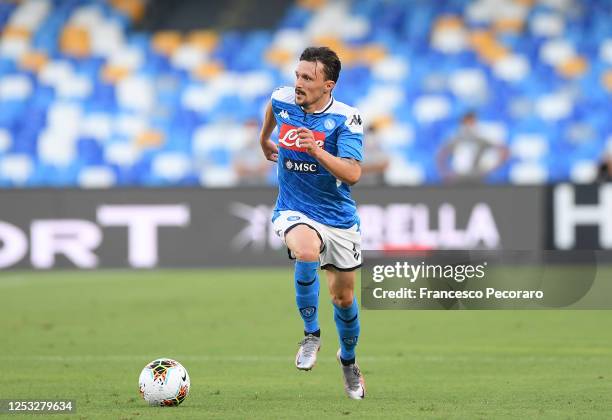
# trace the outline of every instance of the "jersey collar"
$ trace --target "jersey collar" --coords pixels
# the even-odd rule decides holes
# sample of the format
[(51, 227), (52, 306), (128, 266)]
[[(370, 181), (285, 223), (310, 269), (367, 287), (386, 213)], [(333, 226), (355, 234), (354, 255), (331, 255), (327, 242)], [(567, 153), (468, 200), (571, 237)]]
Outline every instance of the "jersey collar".
[[(320, 110), (314, 112), (311, 114), (321, 114), (327, 111), (332, 105), (334, 101), (334, 100), (333, 96), (330, 96), (330, 101)], [(305, 112), (303, 107), (301, 106), (299, 107)]]

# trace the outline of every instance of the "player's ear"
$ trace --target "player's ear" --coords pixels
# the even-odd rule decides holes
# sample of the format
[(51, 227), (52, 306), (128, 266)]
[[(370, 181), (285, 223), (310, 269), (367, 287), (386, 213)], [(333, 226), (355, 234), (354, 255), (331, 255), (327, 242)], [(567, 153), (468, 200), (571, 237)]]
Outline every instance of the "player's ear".
[(332, 91), (335, 86), (335, 82), (330, 80), (326, 81), (324, 86), (325, 92), (326, 93), (328, 93)]

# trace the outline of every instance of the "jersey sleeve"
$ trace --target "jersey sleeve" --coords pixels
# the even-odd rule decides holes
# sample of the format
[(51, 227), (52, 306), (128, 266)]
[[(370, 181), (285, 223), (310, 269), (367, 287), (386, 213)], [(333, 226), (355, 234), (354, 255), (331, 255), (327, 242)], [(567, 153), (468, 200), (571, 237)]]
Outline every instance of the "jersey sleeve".
[(287, 86), (277, 87), (271, 94), (271, 99), (273, 102), (275, 101), (287, 103), (293, 103), (295, 99), (295, 91), (293, 87)]
[(337, 138), (338, 153), (338, 157), (343, 158), (351, 158), (359, 161), (363, 161), (363, 143), (364, 139), (363, 130), (363, 123), (360, 115), (357, 109), (353, 108), (351, 113), (347, 114), (346, 119), (343, 125), (339, 127), (338, 140)]
[(283, 86), (277, 88), (272, 92), (270, 101), (272, 108), (273, 114), (278, 126), (282, 125), (283, 121), (280, 119), (279, 114), (281, 112), (285, 109), (287, 105), (294, 103), (295, 99), (295, 95), (294, 88), (287, 86)]

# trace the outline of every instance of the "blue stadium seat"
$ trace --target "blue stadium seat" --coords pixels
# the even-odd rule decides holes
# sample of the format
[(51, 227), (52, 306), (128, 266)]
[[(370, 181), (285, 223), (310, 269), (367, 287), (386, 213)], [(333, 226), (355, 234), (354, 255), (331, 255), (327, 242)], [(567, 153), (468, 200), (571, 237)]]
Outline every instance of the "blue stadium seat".
[[(601, 81), (612, 65), (599, 54), (604, 41), (612, 37), (612, 2), (601, 0), (584, 2), (581, 13), (561, 13), (545, 3), (535, 2), (528, 11), (521, 31), (490, 31), (493, 37), (482, 51), (467, 41), (471, 33), (492, 28), (490, 22), (469, 20), (468, 8), (475, 3), (465, 0), (393, 2), (382, 0), (363, 0), (347, 3), (347, 17), (367, 22), (366, 31), (355, 35), (342, 35), (341, 27), (333, 28), (329, 34), (353, 60), (345, 60), (335, 97), (354, 106), (384, 88), (402, 95), (383, 115), (393, 124), (408, 124), (414, 132), (413, 141), (393, 145), (393, 152), (404, 158), (406, 165), (423, 171), (424, 183), (440, 183), (434, 157), (441, 144), (455, 134), (460, 116), (474, 109), (482, 120), (507, 126), (509, 146), (519, 150), (509, 163), (488, 177), (487, 182), (500, 183), (542, 178), (543, 182), (567, 181), (578, 164), (588, 174), (589, 162), (598, 162), (612, 133), (611, 92)], [(15, 76), (31, 86), (29, 95), (13, 97), (12, 87), (0, 88), (0, 126), (10, 132), (13, 141), (0, 160), (9, 155), (8, 168), (17, 172), (12, 176), (0, 176), (0, 187), (39, 186), (79, 186), (84, 168), (91, 173), (104, 166), (116, 185), (197, 185), (203, 181), (195, 169), (173, 179), (155, 173), (157, 158), (169, 153), (193, 154), (195, 137), (199, 127), (221, 121), (236, 125), (261, 116), (269, 97), (268, 88), (245, 93), (244, 85), (220, 86), (215, 75), (230, 76), (239, 81), (250, 75), (268, 75), (274, 86), (292, 83), (292, 75), (287, 71), (296, 51), (290, 51), (288, 62), (267, 58), (280, 30), (304, 30), (328, 8), (338, 7), (331, 3), (309, 8), (293, 5), (275, 29), (221, 32), (218, 43), (202, 60), (211, 67), (209, 75), (174, 66), (172, 56), (153, 49), (153, 35), (133, 30), (128, 16), (103, 0), (52, 0), (53, 6), (33, 30), (27, 48), (45, 53), (50, 63), (68, 62), (68, 79), (84, 77), (93, 83), (91, 92), (72, 99), (85, 116), (100, 112), (110, 120), (109, 139), (98, 139), (76, 131), (75, 161), (62, 167), (49, 166), (39, 154), (40, 137), (49, 127), (48, 110), (64, 98), (67, 90), (38, 77), (36, 69), (26, 69), (20, 61), (19, 40), (0, 52), (0, 80)], [(136, 69), (124, 69), (114, 82), (101, 77), (110, 57), (93, 51), (78, 59), (62, 51), (59, 39), (65, 27), (82, 7), (94, 8), (106, 24), (117, 25), (121, 32), (120, 45), (141, 51), (144, 64)], [(154, 82), (154, 107), (137, 111), (150, 127), (165, 134), (163, 143), (146, 149), (137, 157), (131, 148), (138, 137), (117, 134), (117, 119), (126, 112), (125, 98), (118, 94), (122, 79), (132, 76), (143, 76)], [(564, 39), (588, 65), (583, 74), (564, 75), (562, 70), (542, 61), (541, 50), (552, 39)], [(452, 52), (432, 48), (432, 32), (444, 16), (455, 16), (466, 38), (465, 48)], [(394, 79), (375, 69), (377, 60), (360, 56), (370, 46), (380, 46), (384, 59), (405, 60), (405, 76)], [(530, 68), (521, 80), (502, 79), (494, 62), (507, 54), (525, 57)], [(552, 37), (543, 33), (534, 36), (531, 26), (539, 16), (554, 13), (564, 21), (563, 33)], [(537, 112), (541, 98), (572, 92), (569, 113)], [(231, 171), (234, 149), (212, 145), (205, 157), (221, 171)], [(467, 80), (485, 89), (481, 99), (459, 88), (453, 77), (466, 70), (474, 72)], [(10, 24), (12, 16), (22, 7), (19, 2), (0, 2), (0, 32)], [(197, 85), (202, 97), (185, 105), (184, 92)], [(117, 143), (129, 145), (116, 156), (107, 152)], [(577, 141), (570, 132), (576, 124), (584, 126)], [(367, 109), (364, 114), (366, 124), (382, 116), (369, 116)], [(424, 98), (435, 98), (423, 107), (416, 105)], [(523, 103), (523, 113), (514, 111), (517, 101)], [(540, 156), (543, 141), (548, 152)]]

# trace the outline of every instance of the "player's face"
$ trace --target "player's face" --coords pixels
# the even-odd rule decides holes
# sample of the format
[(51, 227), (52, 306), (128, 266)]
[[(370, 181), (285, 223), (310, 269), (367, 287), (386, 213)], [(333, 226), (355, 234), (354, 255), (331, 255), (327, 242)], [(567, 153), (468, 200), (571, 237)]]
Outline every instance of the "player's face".
[(326, 80), (323, 63), (318, 62), (300, 61), (295, 72), (296, 77), (295, 86), (296, 103), (301, 106), (307, 108), (320, 102), (328, 100), (326, 99), (335, 84), (332, 80)]

